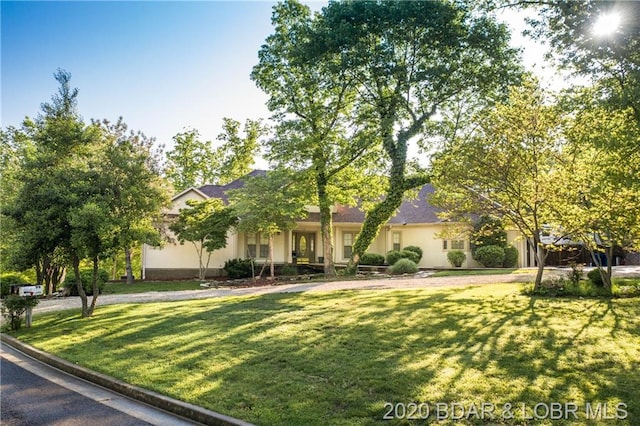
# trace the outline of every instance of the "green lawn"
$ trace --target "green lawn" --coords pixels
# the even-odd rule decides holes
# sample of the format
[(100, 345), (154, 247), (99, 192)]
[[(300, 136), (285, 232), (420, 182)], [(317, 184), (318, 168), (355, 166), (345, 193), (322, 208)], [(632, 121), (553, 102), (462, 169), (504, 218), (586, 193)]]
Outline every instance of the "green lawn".
[(110, 282), (106, 283), (102, 294), (123, 294), (140, 293), (154, 291), (170, 291), (193, 290), (197, 290), (201, 289), (200, 285), (201, 281), (137, 281), (131, 284), (127, 284), (123, 282)]
[(507, 268), (501, 269), (492, 268), (490, 269), (472, 269), (450, 270), (444, 270), (438, 271), (431, 276), (436, 277), (461, 276), (486, 275), (497, 275), (516, 274), (535, 273), (535, 271), (528, 269)]
[[(466, 288), (399, 291), (343, 291), (327, 293), (296, 293), (147, 304), (100, 306), (90, 320), (79, 319), (77, 311), (36, 316), (33, 328), (16, 333), (21, 340), (71, 361), (149, 389), (261, 425), (329, 425), (422, 424), (426, 421), (383, 420), (383, 416), (395, 407), (400, 415), (403, 407), (421, 407), (415, 414), (426, 415), (424, 403), (430, 403), (429, 421), (435, 420), (435, 403), (460, 403), (468, 412), (470, 405), (494, 404), (493, 420), (489, 420), (490, 405), (483, 421), (473, 414), (469, 421), (455, 424), (564, 424), (557, 420), (524, 420), (520, 403), (526, 406), (524, 417), (532, 417), (535, 404), (577, 404), (566, 416), (578, 415), (578, 424), (640, 424), (640, 305), (637, 299), (540, 299), (521, 296), (518, 284)], [(590, 403), (593, 418), (598, 404), (607, 404), (607, 417), (615, 416), (617, 405), (628, 413), (626, 420), (585, 419), (585, 403)], [(513, 404), (511, 420), (500, 416), (506, 403)], [(543, 416), (544, 406), (538, 406), (538, 414)]]

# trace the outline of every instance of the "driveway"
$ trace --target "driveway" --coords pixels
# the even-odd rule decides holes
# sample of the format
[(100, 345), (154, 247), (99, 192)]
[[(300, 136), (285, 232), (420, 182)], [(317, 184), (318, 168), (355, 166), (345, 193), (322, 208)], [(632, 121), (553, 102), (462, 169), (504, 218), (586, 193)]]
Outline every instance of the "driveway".
[[(531, 268), (522, 273), (509, 274), (432, 277), (433, 272), (422, 272), (413, 276), (387, 277), (376, 279), (318, 282), (283, 284), (280, 280), (279, 284), (255, 287), (226, 288), (177, 291), (150, 292), (118, 295), (101, 295), (96, 302), (98, 306), (104, 305), (126, 303), (143, 303), (233, 296), (260, 295), (274, 293), (286, 293), (316, 291), (355, 290), (410, 289), (446, 287), (464, 287), (472, 285), (500, 284), (504, 283), (531, 282), (535, 279), (536, 269)], [(34, 313), (41, 313), (82, 307), (79, 297), (68, 297), (56, 299), (42, 299), (34, 309)], [(640, 266), (619, 266), (614, 268), (614, 277), (640, 277)], [(568, 272), (568, 268), (546, 268), (544, 277), (563, 276)]]

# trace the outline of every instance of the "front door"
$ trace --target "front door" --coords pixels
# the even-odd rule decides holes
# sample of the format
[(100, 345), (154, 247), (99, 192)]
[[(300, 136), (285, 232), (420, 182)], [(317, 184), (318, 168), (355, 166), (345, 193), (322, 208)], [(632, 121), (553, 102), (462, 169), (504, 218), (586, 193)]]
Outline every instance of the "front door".
[(294, 245), (293, 243), (294, 249), (293, 255), (294, 263), (303, 264), (315, 263), (315, 233), (293, 232)]

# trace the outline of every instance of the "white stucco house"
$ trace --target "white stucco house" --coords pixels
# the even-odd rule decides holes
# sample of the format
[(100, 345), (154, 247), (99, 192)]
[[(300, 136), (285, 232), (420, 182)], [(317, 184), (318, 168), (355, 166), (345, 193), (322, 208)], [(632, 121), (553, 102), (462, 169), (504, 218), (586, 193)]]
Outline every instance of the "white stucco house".
[[(433, 187), (428, 184), (421, 188), (415, 199), (404, 201), (396, 214), (386, 223), (368, 251), (384, 255), (390, 250), (398, 250), (410, 245), (422, 247), (424, 254), (418, 266), (422, 268), (448, 268), (447, 252), (451, 250), (463, 250), (468, 257), (462, 267), (481, 267), (471, 257), (470, 243), (466, 237), (444, 237), (445, 231), (452, 226), (438, 217), (439, 210), (428, 203), (428, 197), (433, 191)], [(274, 259), (277, 264), (321, 264), (323, 251), (320, 231), (319, 210), (309, 206), (307, 218), (298, 221), (296, 228), (275, 236), (274, 247)], [(143, 279), (184, 279), (198, 277), (198, 257), (192, 243), (167, 242), (161, 249), (144, 245), (143, 250)], [(257, 262), (266, 261), (268, 242), (262, 235), (229, 232), (227, 247), (212, 253), (208, 276), (219, 276), (226, 260), (253, 257)], [(356, 207), (335, 205), (333, 209), (333, 225), (334, 261), (338, 264), (349, 262), (352, 247), (364, 219), (364, 212)], [(209, 198), (219, 198), (227, 202), (226, 191), (243, 187), (243, 178), (225, 185), (207, 185), (197, 188), (190, 188), (174, 196), (172, 208), (166, 213), (167, 221), (179, 214), (180, 209), (187, 208), (186, 200), (203, 200)], [(508, 241), (516, 247), (519, 253), (518, 266), (530, 266), (532, 261), (526, 242), (517, 231), (508, 231)], [(254, 171), (249, 176), (263, 175), (265, 171)]]

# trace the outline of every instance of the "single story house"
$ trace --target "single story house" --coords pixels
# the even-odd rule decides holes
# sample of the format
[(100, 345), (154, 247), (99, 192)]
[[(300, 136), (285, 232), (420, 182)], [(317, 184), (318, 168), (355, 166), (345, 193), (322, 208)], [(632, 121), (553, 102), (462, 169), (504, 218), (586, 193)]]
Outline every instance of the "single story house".
[[(471, 257), (470, 243), (465, 236), (454, 238), (444, 236), (451, 224), (437, 217), (440, 210), (429, 204), (428, 197), (435, 189), (428, 183), (420, 189), (416, 198), (404, 201), (396, 214), (384, 226), (368, 251), (384, 255), (390, 250), (398, 250), (411, 245), (422, 247), (424, 254), (418, 266), (422, 268), (449, 268), (447, 253), (451, 250), (463, 250), (468, 257), (462, 267), (481, 267)], [(277, 234), (274, 241), (274, 259), (277, 264), (322, 264), (322, 254), (319, 212), (317, 207), (309, 206), (307, 218), (299, 220), (295, 229)], [(198, 257), (192, 243), (186, 242), (183, 246), (176, 242), (169, 242), (159, 249), (147, 245), (143, 246), (142, 271), (143, 279), (182, 279), (198, 277)], [(253, 257), (259, 263), (267, 260), (268, 242), (265, 235), (229, 232), (227, 247), (213, 252), (211, 258), (208, 275), (219, 276), (226, 261), (230, 259)], [(333, 226), (334, 261), (338, 264), (349, 262), (352, 248), (364, 219), (365, 213), (357, 207), (335, 205), (332, 210)], [(179, 214), (180, 209), (187, 208), (186, 200), (204, 200), (208, 198), (219, 198), (227, 202), (226, 191), (243, 187), (242, 178), (225, 185), (207, 185), (197, 188), (189, 188), (173, 197), (173, 204), (167, 215), (169, 220)], [(515, 231), (508, 231), (508, 241), (516, 247), (519, 253), (518, 266), (532, 266), (532, 256), (524, 239), (517, 237), (521, 234)], [(263, 175), (265, 171), (254, 171), (249, 176)]]

